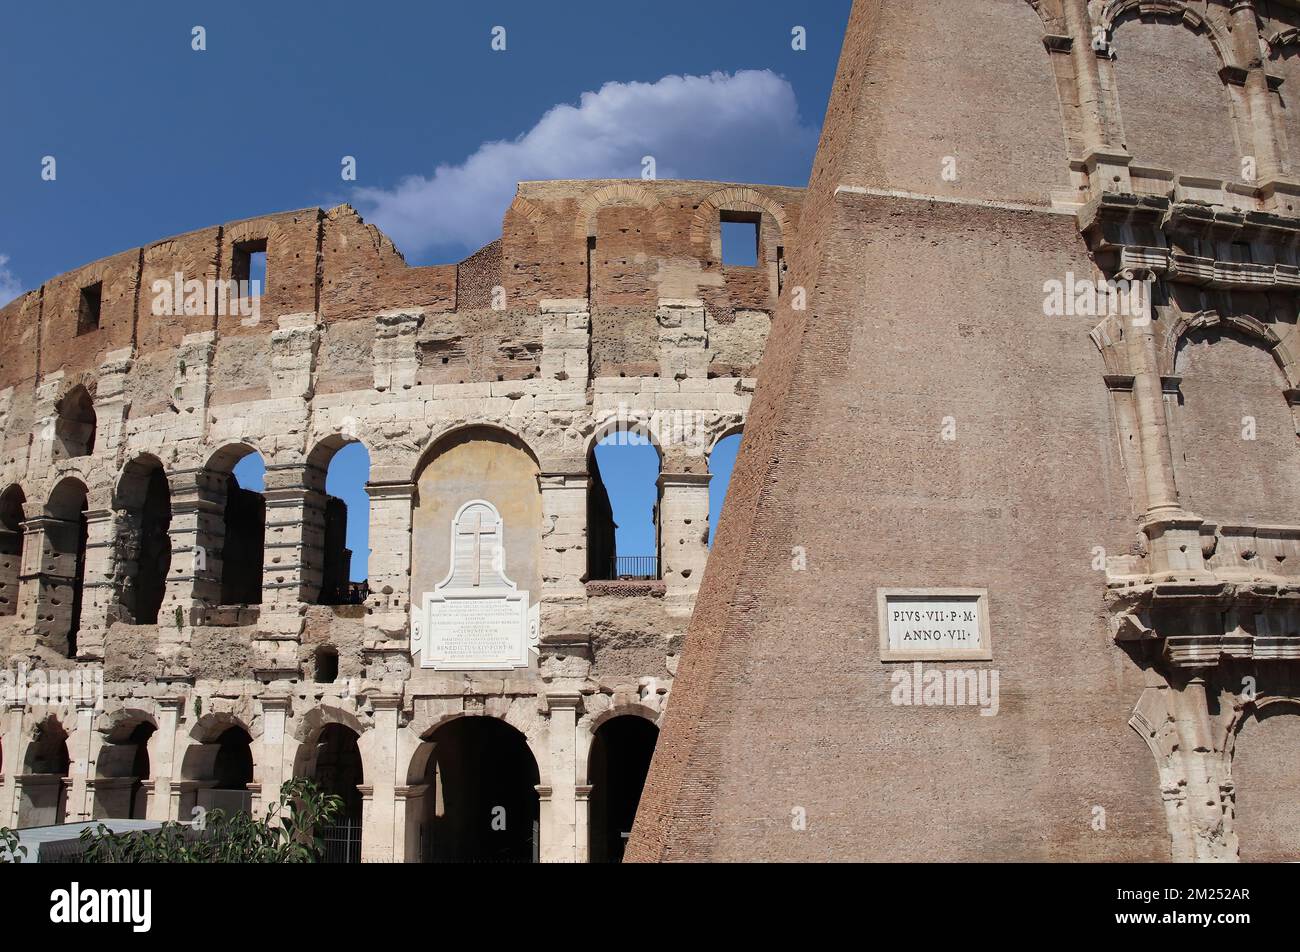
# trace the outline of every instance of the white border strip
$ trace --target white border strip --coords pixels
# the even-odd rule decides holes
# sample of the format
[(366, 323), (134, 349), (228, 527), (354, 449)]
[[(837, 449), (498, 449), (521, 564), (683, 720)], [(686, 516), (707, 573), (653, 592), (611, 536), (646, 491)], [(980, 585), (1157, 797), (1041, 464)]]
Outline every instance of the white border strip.
[(1077, 210), (1047, 206), (1041, 206), (915, 193), (899, 190), (880, 189), (840, 184), (836, 189), (835, 194), (846, 193), (859, 194), (876, 197), (895, 198), (942, 203), (946, 204), (1023, 212), (1048, 213), (1075, 217)]

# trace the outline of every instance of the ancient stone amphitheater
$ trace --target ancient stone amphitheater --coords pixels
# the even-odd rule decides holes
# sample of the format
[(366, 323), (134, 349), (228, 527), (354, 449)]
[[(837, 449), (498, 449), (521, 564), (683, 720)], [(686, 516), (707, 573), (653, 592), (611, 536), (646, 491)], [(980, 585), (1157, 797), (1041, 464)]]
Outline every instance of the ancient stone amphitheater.
[[(5, 711), (0, 826), (110, 817), (190, 818), (195, 807), (265, 808), (289, 776), (312, 776), (344, 794), (365, 859), (502, 858), (585, 859), (589, 848), (619, 855), (640, 787), (589, 804), (593, 771), (645, 771), (707, 556), (709, 449), (742, 427), (799, 212), (801, 190), (696, 182), (587, 181), (521, 184), (498, 239), (459, 264), (409, 268), (389, 240), (349, 207), (303, 210), (219, 225), (138, 247), (55, 278), (0, 310), (0, 648), (33, 679), (74, 668), (102, 680), (102, 692), (20, 696)], [(594, 461), (594, 444), (618, 432), (652, 440), (659, 452), (656, 558), (629, 574), (614, 559), (611, 508)], [(471, 588), (505, 576), (522, 599), (523, 635), (506, 646), (440, 643), (433, 619), (421, 643), (421, 598), (452, 582), (453, 528), (474, 544)], [(369, 452), (370, 554), (367, 587), (347, 586), (338, 502), (324, 491), (333, 454), (356, 440)], [(255, 314), (184, 296), (184, 282), (238, 280), (261, 253), (267, 273)], [(721, 265), (720, 222), (748, 222), (761, 237), (757, 267)], [(254, 452), (265, 461), (265, 492), (240, 488), (231, 470)], [(462, 507), (482, 501), (472, 529)]]

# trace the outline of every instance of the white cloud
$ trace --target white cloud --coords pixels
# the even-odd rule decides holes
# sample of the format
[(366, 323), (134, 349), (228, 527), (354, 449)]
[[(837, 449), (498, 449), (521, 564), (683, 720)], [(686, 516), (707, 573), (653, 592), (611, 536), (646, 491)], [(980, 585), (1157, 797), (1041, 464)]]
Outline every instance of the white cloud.
[(9, 259), (7, 255), (0, 254), (0, 307), (4, 307), (23, 292), (24, 288), (18, 278), (7, 267)]
[(360, 188), (352, 201), (413, 259), (433, 249), (474, 249), (496, 237), (518, 181), (579, 178), (640, 178), (643, 155), (655, 157), (657, 178), (690, 178), (800, 185), (805, 183), (818, 132), (800, 121), (795, 93), (788, 81), (767, 69), (697, 76), (669, 75), (655, 82), (607, 83), (599, 91), (583, 93), (578, 105), (555, 105), (530, 129), (512, 141), (485, 142), (461, 164), (438, 166), (430, 176), (411, 175), (390, 189)]

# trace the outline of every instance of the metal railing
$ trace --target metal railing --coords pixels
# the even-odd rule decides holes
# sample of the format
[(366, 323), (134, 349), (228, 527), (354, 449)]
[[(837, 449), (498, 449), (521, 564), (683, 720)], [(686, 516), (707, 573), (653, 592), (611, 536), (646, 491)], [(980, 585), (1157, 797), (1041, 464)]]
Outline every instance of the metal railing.
[(360, 582), (347, 582), (325, 587), (322, 592), (321, 605), (362, 605), (370, 594), (368, 581)]
[(611, 571), (610, 578), (614, 580), (659, 580), (659, 560), (657, 556), (612, 556), (611, 561)]
[(361, 851), (362, 829), (360, 821), (346, 817), (343, 821), (323, 829), (321, 835), (324, 846), (322, 862), (332, 864), (355, 864), (361, 862)]

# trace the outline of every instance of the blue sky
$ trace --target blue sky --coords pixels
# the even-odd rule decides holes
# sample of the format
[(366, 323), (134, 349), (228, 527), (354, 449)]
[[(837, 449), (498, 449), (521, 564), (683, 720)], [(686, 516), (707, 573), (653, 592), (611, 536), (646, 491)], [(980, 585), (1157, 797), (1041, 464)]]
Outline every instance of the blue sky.
[[(564, 3), (316, 0), (310, 3), (61, 0), (0, 5), (0, 304), (62, 271), (172, 234), (280, 210), (350, 202), (391, 236), (413, 265), (458, 260), (495, 237), (517, 179), (639, 177), (644, 155), (654, 155), (658, 176), (806, 185), (851, 0), (722, 0), (628, 4), (573, 0)], [(356, 158), (356, 181), (340, 176), (345, 155)], [(194, 26), (205, 29), (206, 51), (192, 50)], [(792, 50), (793, 28), (806, 30), (806, 50)], [(491, 49), (496, 26), (505, 27), (505, 51)], [(55, 159), (55, 180), (41, 179), (46, 155)]]

